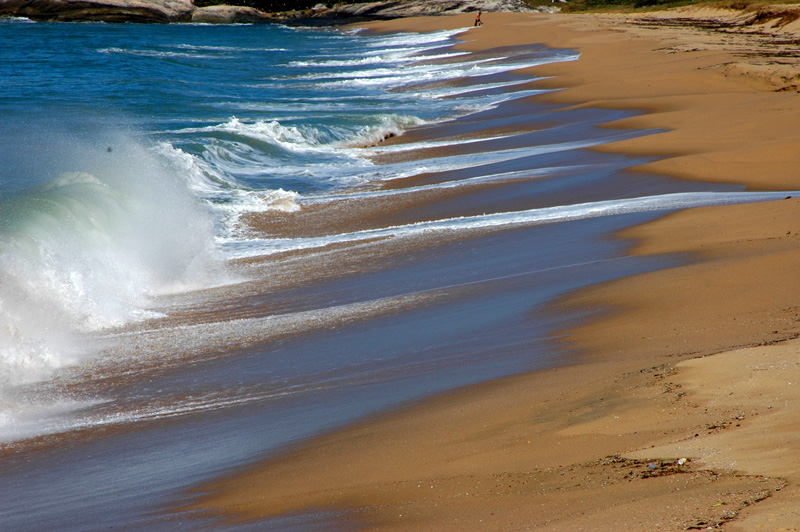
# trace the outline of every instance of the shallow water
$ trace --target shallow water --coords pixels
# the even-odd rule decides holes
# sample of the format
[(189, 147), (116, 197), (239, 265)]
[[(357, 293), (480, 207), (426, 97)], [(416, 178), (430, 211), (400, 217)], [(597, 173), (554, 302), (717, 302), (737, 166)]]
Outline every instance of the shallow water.
[(516, 69), (544, 62), (576, 60), (574, 52), (536, 46), (467, 54), (450, 49), (460, 32), (378, 36), (343, 31), (259, 26), (48, 24), (3, 19), (0, 24), (0, 345), (0, 522), (10, 530), (198, 530), (212, 526), (232, 530), (347, 530), (353, 516), (328, 513), (288, 516), (255, 525), (220, 525), (212, 518), (176, 511), (197, 485), (324, 431), (461, 386), (568, 362), (573, 353), (558, 343), (558, 332), (586, 315), (556, 313), (548, 306), (567, 292), (592, 284), (676, 263), (681, 257), (642, 258), (625, 255), (629, 244), (611, 237), (616, 231), (682, 207), (765, 200), (776, 195), (741, 193), (730, 187), (673, 181), (628, 170), (644, 160), (592, 151), (592, 146), (649, 132), (604, 129), (597, 126), (626, 115), (618, 111), (557, 108), (532, 98), (538, 93)]

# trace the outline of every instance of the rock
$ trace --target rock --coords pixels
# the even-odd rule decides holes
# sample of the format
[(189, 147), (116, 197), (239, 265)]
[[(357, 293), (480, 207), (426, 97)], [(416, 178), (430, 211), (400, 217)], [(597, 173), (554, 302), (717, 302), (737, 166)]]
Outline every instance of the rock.
[(147, 22), (253, 23), (274, 21), (299, 24), (328, 24), (353, 22), (359, 20), (378, 20), (427, 15), (452, 14), (481, 10), (485, 12), (512, 11), (534, 11), (521, 0), (389, 0), (341, 5), (328, 9), (320, 3), (310, 10), (271, 16), (250, 7), (219, 5), (195, 9), (192, 0), (0, 0), (0, 16), (11, 16), (26, 17), (33, 20), (64, 21)]
[(35, 20), (64, 21), (145, 22), (185, 22), (190, 20), (194, 8), (192, 0), (0, 0), (0, 15), (25, 17)]
[(191, 15), (191, 21), (197, 23), (223, 24), (246, 23), (261, 23), (271, 21), (272, 18), (260, 11), (251, 7), (220, 5), (197, 8)]
[(313, 17), (338, 18), (387, 19), (416, 16), (447, 14), (454, 14), (481, 10), (487, 12), (510, 11), (514, 12), (533, 11), (535, 10), (520, 0), (389, 0), (376, 2), (338, 5), (326, 11), (315, 14)]

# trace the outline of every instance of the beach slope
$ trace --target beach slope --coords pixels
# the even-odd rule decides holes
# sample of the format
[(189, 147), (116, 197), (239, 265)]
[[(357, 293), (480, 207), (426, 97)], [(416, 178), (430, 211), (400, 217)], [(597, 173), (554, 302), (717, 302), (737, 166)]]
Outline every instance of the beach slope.
[[(719, 528), (742, 531), (793, 530), (800, 524), (798, 444), (800, 379), (800, 277), (800, 201), (792, 197), (776, 202), (681, 211), (619, 235), (636, 241), (636, 254), (678, 253), (690, 259), (687, 265), (623, 279), (576, 293), (558, 303), (558, 310), (595, 312), (585, 325), (566, 332), (560, 341), (584, 355), (570, 365), (457, 391), (310, 441), (286, 454), (203, 488), (197, 508), (237, 521), (311, 510), (333, 510), (358, 528), (386, 530), (673, 530)], [(791, 15), (761, 16), (748, 11), (688, 9), (643, 15), (574, 15), (492, 14), (466, 35), (462, 48), (479, 50), (534, 42), (581, 51), (580, 61), (535, 67), (539, 87), (564, 88), (542, 97), (559, 104), (638, 110), (643, 114), (606, 126), (662, 129), (661, 133), (601, 146), (602, 150), (658, 157), (641, 169), (688, 179), (736, 183), (753, 190), (800, 190), (800, 97), (797, 93), (798, 61), (787, 51), (800, 28)], [(471, 15), (381, 22), (379, 31), (418, 31), (469, 26)]]

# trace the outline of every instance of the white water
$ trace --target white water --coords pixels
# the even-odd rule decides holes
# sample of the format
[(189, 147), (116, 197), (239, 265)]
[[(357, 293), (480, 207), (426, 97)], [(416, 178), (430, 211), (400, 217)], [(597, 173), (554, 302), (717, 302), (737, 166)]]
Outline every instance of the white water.
[(462, 232), (466, 230), (488, 230), (509, 227), (548, 224), (605, 216), (645, 212), (677, 210), (696, 207), (776, 200), (787, 196), (787, 192), (751, 192), (709, 193), (697, 192), (668, 194), (655, 196), (577, 204), (510, 212), (453, 218), (311, 238), (238, 240), (226, 242), (224, 248), (232, 257), (241, 258), (270, 255), (294, 250), (316, 248), (344, 242), (354, 242), (386, 238), (399, 238), (435, 232)]
[(62, 138), (54, 141), (51, 134), (49, 150), (54, 175), (41, 175), (41, 185), (4, 200), (0, 206), (0, 356), (0, 407), (0, 434), (10, 425), (31, 423), (30, 419), (51, 416), (76, 404), (57, 400), (23, 408), (17, 404), (15, 387), (50, 377), (55, 370), (79, 363), (93, 354), (97, 346), (92, 333), (159, 316), (149, 309), (154, 296), (199, 288), (224, 281), (221, 258), (214, 244), (214, 218), (191, 194), (182, 176), (173, 172), (167, 162), (125, 134), (106, 135), (102, 147)]

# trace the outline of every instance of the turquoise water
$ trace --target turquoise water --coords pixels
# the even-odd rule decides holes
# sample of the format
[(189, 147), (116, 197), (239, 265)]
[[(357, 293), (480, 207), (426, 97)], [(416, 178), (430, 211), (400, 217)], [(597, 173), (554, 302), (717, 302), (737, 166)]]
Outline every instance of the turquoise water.
[[(517, 69), (547, 62), (577, 60), (576, 52), (534, 46), (467, 54), (451, 48), (465, 30), (428, 34), (374, 35), (344, 30), (255, 26), (56, 24), (0, 19), (0, 446), (0, 523), (9, 530), (197, 530), (215, 521), (189, 513), (161, 513), (192, 499), (191, 487), (328, 429), (453, 388), (560, 363), (551, 336), (579, 316), (551, 316), (546, 305), (570, 290), (676, 261), (626, 257), (626, 244), (607, 237), (615, 230), (680, 207), (769, 199), (771, 195), (739, 194), (730, 187), (682, 183), (626, 171), (643, 160), (592, 152), (591, 146), (644, 133), (596, 127), (626, 113), (587, 109), (562, 109), (529, 99), (539, 93)], [(349, 516), (322, 512), (291, 516), (252, 525), (257, 530), (350, 529)], [(422, 130), (428, 134), (404, 145), (382, 140)]]

